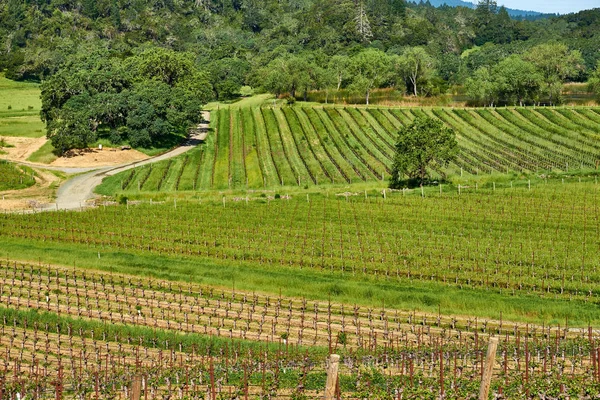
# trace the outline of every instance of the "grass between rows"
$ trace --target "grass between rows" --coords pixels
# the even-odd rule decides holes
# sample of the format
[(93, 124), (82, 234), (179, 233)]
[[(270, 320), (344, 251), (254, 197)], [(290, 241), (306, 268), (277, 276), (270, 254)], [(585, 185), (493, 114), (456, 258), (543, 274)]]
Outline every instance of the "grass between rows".
[(79, 267), (169, 280), (190, 282), (230, 289), (276, 294), (293, 297), (304, 297), (310, 300), (330, 300), (345, 304), (419, 311), (436, 314), (454, 315), (506, 320), (554, 325), (563, 324), (567, 321), (570, 326), (597, 325), (600, 321), (600, 309), (596, 303), (590, 302), (544, 299), (535, 295), (519, 294), (511, 295), (483, 289), (461, 289), (438, 283), (376, 278), (372, 277), (351, 277), (337, 273), (321, 272), (293, 267), (273, 266), (269, 267), (243, 262), (221, 261), (197, 257), (174, 257), (138, 252), (121, 252), (70, 244), (46, 243), (38, 241), (2, 238), (2, 255), (8, 259), (27, 260), (33, 263), (67, 264)]

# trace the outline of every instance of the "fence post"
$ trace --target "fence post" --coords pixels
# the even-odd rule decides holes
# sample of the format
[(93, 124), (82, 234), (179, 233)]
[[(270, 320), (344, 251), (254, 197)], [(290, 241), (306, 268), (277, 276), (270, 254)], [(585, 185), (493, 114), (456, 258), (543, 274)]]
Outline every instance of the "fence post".
[(487, 400), (490, 387), (493, 369), (499, 340), (495, 337), (491, 337), (489, 343), (487, 354), (485, 361), (482, 381), (480, 387), (479, 400)]
[(132, 382), (131, 393), (130, 400), (140, 400), (141, 397), (142, 379), (140, 375), (135, 375)]
[(336, 354), (331, 354), (329, 360), (329, 364), (327, 367), (327, 376), (326, 387), (325, 391), (324, 400), (334, 400), (336, 392), (336, 385), (338, 377), (338, 372), (340, 356)]

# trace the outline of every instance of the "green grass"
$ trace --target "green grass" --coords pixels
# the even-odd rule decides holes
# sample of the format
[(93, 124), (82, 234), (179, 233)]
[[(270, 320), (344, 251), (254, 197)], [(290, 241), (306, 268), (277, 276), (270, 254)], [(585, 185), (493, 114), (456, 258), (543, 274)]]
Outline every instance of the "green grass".
[(3, 73), (0, 73), (0, 136), (24, 137), (35, 138), (41, 137), (45, 135), (45, 125), (40, 119), (39, 114), (41, 106), (39, 83), (17, 82), (6, 79)]
[(18, 190), (33, 186), (35, 183), (34, 174), (33, 170), (25, 166), (18, 166), (4, 160), (0, 160), (0, 191), (13, 190)]
[(41, 108), (41, 104), (39, 84), (27, 82), (18, 82), (7, 79), (4, 77), (4, 73), (0, 73), (0, 117), (3, 112), (25, 111), (34, 112), (39, 112)]
[[(315, 300), (329, 300), (349, 304), (378, 307), (383, 304), (392, 309), (418, 310), (433, 313), (441, 312), (448, 315), (467, 315), (475, 317), (498, 319), (500, 315), (507, 320), (537, 323), (559, 324), (568, 319), (570, 326), (600, 324), (600, 310), (595, 303), (576, 301), (545, 299), (533, 294), (520, 294), (509, 296), (483, 290), (450, 288), (440, 284), (416, 281), (400, 283), (350, 278), (346, 275), (317, 273), (306, 269), (301, 271), (296, 268), (267, 268), (256, 265), (249, 268), (236, 263), (194, 258), (160, 256), (149, 254), (87, 248), (83, 246), (60, 244), (47, 245), (42, 242), (11, 239), (3, 240), (2, 254), (9, 258), (44, 262), (62, 265), (69, 264), (79, 267), (177, 281), (191, 282), (230, 289), (233, 283), (240, 290), (262, 293), (280, 293), (285, 296), (300, 297)], [(102, 256), (98, 260), (98, 250)]]
[(513, 176), (481, 177), (480, 181), (463, 184), (460, 196), (455, 185), (445, 184), (441, 197), (437, 187), (427, 188), (424, 200), (418, 191), (389, 193), (384, 201), (376, 187), (368, 189), (369, 200), (365, 201), (361, 192), (349, 198), (325, 195), (322, 188), (310, 195), (310, 203), (298, 192), (292, 192), (292, 199), (267, 202), (255, 194), (250, 204), (228, 200), (224, 208), (219, 193), (212, 193), (213, 200), (178, 201), (176, 209), (169, 197), (163, 195), (164, 205), (106, 208), (71, 214), (7, 215), (0, 218), (0, 232), (6, 257), (64, 264), (177, 280), (185, 280), (226, 287), (234, 282), (240, 289), (276, 293), (281, 289), (284, 295), (323, 299), (330, 296), (339, 302), (378, 305), (431, 312), (440, 309), (442, 313), (497, 318), (502, 313), (506, 319), (557, 324), (567, 318), (572, 324), (600, 323), (600, 271), (596, 252), (598, 244), (597, 204), (600, 187), (593, 176), (565, 177), (574, 183), (563, 184), (560, 176), (551, 180), (534, 179), (531, 191), (527, 182)]
[(54, 148), (49, 140), (37, 150), (28, 157), (27, 161), (45, 164), (49, 164), (58, 158), (53, 152)]
[(41, 137), (45, 135), (45, 124), (42, 122), (37, 114), (20, 116), (14, 116), (8, 117), (0, 113), (0, 136), (22, 137), (37, 138)]
[(283, 104), (284, 100), (275, 99), (274, 95), (266, 93), (268, 94), (260, 94), (248, 97), (240, 98), (232, 101), (222, 102), (214, 101), (216, 102), (211, 102), (205, 105), (204, 109), (208, 111), (214, 111), (220, 108), (225, 107), (245, 108), (250, 107), (259, 107), (265, 105), (273, 105), (273, 102), (278, 105)]

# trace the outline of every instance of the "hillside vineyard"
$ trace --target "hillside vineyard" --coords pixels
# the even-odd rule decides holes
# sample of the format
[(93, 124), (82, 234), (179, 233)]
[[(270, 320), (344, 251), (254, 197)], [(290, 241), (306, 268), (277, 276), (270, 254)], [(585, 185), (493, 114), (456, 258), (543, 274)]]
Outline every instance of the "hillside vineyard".
[(212, 132), (205, 144), (182, 157), (122, 173), (111, 179), (124, 192), (180, 191), (205, 189), (248, 188), (354, 183), (386, 180), (391, 170), (397, 131), (418, 116), (438, 118), (456, 131), (460, 149), (458, 157), (447, 167), (430, 167), (431, 176), (464, 175), (478, 175), (513, 172), (524, 173), (553, 170), (567, 172), (571, 170), (597, 167), (600, 151), (600, 108), (506, 108), (486, 109), (406, 108), (298, 107), (222, 108), (211, 115)]

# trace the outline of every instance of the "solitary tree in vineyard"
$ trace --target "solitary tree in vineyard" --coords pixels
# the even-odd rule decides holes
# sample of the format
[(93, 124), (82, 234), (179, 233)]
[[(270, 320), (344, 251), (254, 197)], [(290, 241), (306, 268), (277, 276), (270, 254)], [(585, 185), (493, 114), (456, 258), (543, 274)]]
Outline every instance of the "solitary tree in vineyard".
[(427, 168), (431, 165), (436, 164), (440, 166), (446, 165), (456, 157), (458, 149), (458, 144), (453, 130), (445, 126), (441, 121), (430, 118), (416, 118), (412, 124), (400, 129), (398, 141), (395, 147), (395, 152), (390, 188), (400, 188), (404, 177), (411, 179), (419, 179), (422, 185), (428, 176)]

